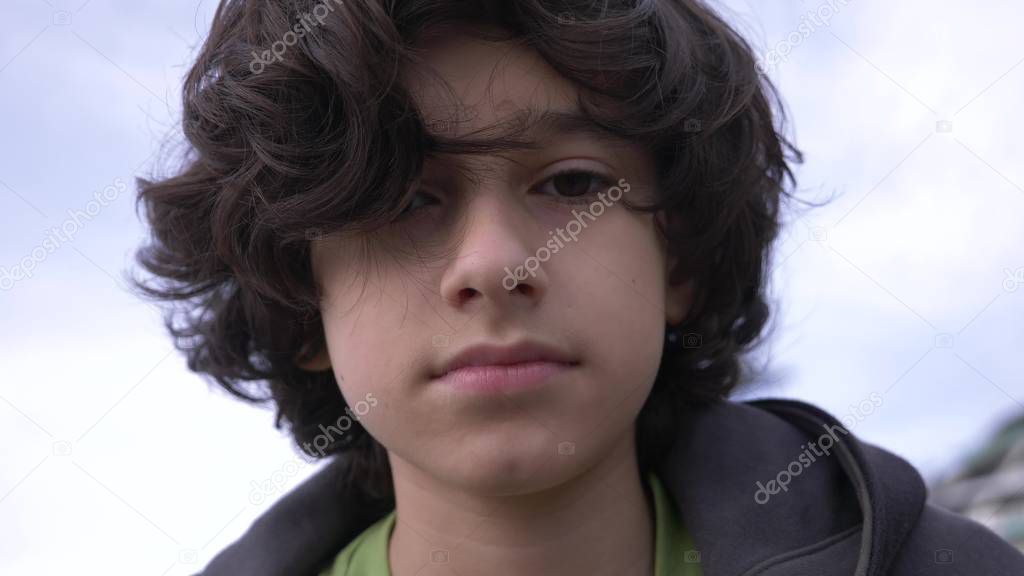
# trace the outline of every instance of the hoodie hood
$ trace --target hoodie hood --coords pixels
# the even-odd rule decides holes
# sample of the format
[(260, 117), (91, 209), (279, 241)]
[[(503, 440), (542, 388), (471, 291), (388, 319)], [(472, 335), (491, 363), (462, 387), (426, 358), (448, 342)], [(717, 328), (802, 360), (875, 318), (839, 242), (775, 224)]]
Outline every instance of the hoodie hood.
[(920, 475), (905, 460), (857, 440), (837, 419), (810, 405), (792, 401), (767, 400), (741, 404), (727, 402), (691, 412), (673, 449), (661, 463), (658, 472), (671, 489), (687, 527), (691, 527), (706, 575), (835, 574), (866, 576), (884, 575), (917, 519), (925, 503), (926, 490)]
[[(926, 491), (922, 478), (908, 462), (890, 453), (858, 440), (832, 416), (806, 403), (782, 400), (763, 400), (746, 403), (724, 402), (689, 410), (667, 455), (655, 465), (655, 472), (676, 504), (698, 551), (705, 576), (883, 575), (920, 573), (921, 567), (934, 567), (939, 557), (935, 540), (953, 534), (935, 527), (941, 522), (971, 536), (972, 548), (961, 550), (960, 558), (990, 547), (999, 553), (973, 554), (1020, 572), (970, 571), (972, 575), (1024, 573), (1024, 557), (977, 525), (961, 519), (936, 518), (923, 530), (915, 530), (925, 509)], [(391, 509), (368, 501), (342, 484), (348, 461), (341, 455), (269, 508), (241, 538), (214, 558), (200, 576), (250, 575), (255, 576), (316, 576), (346, 544)], [(953, 575), (961, 572), (945, 571), (934, 573)]]

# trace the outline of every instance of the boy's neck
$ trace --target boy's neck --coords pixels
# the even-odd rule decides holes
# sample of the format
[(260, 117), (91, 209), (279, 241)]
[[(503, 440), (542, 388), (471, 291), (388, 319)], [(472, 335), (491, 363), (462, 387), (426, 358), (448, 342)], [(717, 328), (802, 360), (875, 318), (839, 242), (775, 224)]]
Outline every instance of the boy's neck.
[(467, 493), (431, 477), (394, 454), (389, 454), (395, 486), (397, 513), (388, 553), (392, 576), (426, 576), (458, 574), (486, 574), (496, 576), (585, 574), (589, 575), (650, 576), (654, 573), (654, 516), (636, 460), (634, 430), (605, 458), (572, 480), (545, 491), (522, 495), (497, 497)]

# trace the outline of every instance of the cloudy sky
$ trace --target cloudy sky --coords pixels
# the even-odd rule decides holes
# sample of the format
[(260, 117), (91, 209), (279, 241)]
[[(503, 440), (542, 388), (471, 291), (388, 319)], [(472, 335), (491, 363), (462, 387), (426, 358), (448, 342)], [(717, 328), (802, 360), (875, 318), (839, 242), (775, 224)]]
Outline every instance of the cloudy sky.
[[(215, 1), (6, 0), (0, 8), (0, 312), (4, 329), (0, 335), (0, 433), (4, 455), (0, 473), (0, 565), (5, 573), (60, 573), (101, 565), (107, 574), (192, 574), (240, 534), (266, 506), (313, 471), (272, 426), (271, 413), (232, 402), (189, 372), (163, 332), (158, 311), (131, 295), (124, 286), (133, 251), (145, 236), (133, 206), (133, 177), (150, 173), (161, 147), (173, 145), (181, 78), (209, 26)], [(1024, 407), (1024, 378), (1016, 354), (1024, 348), (1024, 111), (1024, 48), (1018, 38), (1024, 3), (1017, 1), (752, 1), (733, 0), (719, 5), (759, 50), (791, 113), (789, 131), (808, 159), (799, 171), (799, 197), (829, 204), (823, 208), (789, 213), (773, 271), (774, 336), (759, 356), (769, 362), (769, 376), (746, 395), (794, 397), (817, 404), (841, 417), (856, 412), (854, 432), (907, 458), (931, 479), (947, 471), (999, 423)], [(253, 496), (251, 483), (278, 482), (270, 494)], [(855, 407), (876, 398), (868, 413)], [(13, 281), (18, 267), (32, 276)]]

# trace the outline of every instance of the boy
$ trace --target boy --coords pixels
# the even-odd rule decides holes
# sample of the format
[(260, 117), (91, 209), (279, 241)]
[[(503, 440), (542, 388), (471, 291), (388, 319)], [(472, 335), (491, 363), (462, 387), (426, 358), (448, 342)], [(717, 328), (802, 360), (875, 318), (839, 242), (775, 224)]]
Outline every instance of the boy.
[(749, 46), (703, 3), (693, 0), (583, 2), (426, 0), (326, 2), (222, 0), (206, 43), (186, 81), (184, 130), (195, 153), (180, 175), (142, 185), (140, 195), (155, 238), (138, 256), (155, 278), (145, 287), (154, 297), (185, 302), (168, 324), (191, 365), (245, 400), (269, 399), (306, 454), (332, 458), (330, 465), (271, 508), (242, 539), (213, 559), (203, 574), (310, 575), (795, 575), (1024, 574), (1024, 557), (981, 526), (926, 505), (922, 479), (904, 460), (853, 438), (836, 419), (808, 405), (779, 401), (730, 403), (727, 396), (746, 374), (739, 358), (757, 342), (768, 318), (763, 284), (791, 162), (801, 157), (775, 126), (771, 83), (760, 76)]

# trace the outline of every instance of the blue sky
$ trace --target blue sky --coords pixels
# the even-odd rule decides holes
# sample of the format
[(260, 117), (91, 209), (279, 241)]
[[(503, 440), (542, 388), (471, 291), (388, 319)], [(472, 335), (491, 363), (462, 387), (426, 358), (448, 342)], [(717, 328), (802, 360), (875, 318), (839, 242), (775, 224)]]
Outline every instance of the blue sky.
[[(32, 259), (32, 277), (5, 284), (0, 273), (0, 364), (0, 432), (6, 457), (0, 469), (0, 562), (10, 573), (55, 573), (100, 565), (109, 573), (191, 574), (240, 534), (266, 506), (315, 469), (297, 458), (285, 437), (273, 429), (271, 413), (235, 403), (189, 372), (163, 332), (158, 311), (126, 292), (124, 276), (144, 232), (134, 210), (134, 177), (149, 173), (162, 146), (173, 146), (181, 79), (209, 25), (214, 1), (6, 0), (0, 8), (0, 205), (0, 269), (8, 271)], [(834, 196), (828, 207), (788, 216), (773, 274), (774, 337), (759, 356), (767, 359), (775, 382), (762, 382), (747, 395), (803, 398), (841, 416), (876, 393), (881, 405), (857, 420), (854, 432), (905, 457), (930, 476), (941, 474), (1008, 416), (1024, 409), (1024, 377), (1015, 359), (1024, 346), (1024, 143), (1024, 49), (1016, 36), (1024, 11), (1020, 2), (849, 1), (844, 2), (727, 2), (721, 5), (762, 54), (787, 54), (770, 69), (790, 112), (790, 132), (808, 159), (798, 170), (800, 197), (818, 201)], [(276, 482), (271, 493), (252, 498), (252, 483)], [(75, 229), (61, 239), (53, 229)]]

